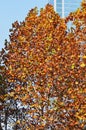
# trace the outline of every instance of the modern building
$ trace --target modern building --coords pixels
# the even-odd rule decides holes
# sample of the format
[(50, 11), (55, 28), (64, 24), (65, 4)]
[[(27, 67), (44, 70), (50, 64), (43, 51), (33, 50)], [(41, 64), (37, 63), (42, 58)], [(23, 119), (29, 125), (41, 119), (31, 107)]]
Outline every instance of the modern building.
[(50, 1), (48, 2), (54, 6), (54, 10), (58, 13), (59, 13), (59, 15), (63, 18), (67, 16), (68, 16), (69, 13), (74, 11), (78, 8), (79, 8), (82, 0), (49, 0)]

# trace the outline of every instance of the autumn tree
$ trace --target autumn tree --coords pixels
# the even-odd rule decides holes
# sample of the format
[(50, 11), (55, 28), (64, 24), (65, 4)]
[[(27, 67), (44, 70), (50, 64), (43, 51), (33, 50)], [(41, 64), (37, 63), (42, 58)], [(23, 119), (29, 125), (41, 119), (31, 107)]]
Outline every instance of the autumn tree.
[[(52, 5), (47, 5), (45, 8), (40, 10), (40, 14), (38, 13), (37, 8), (32, 9), (28, 14), (24, 21), (20, 23), (16, 22), (12, 24), (12, 27), (10, 37), (10, 42), (6, 44), (3, 52), (1, 56), (5, 69), (5, 74), (7, 81), (8, 85), (9, 93), (5, 95), (6, 100), (8, 97), (13, 100), (17, 103), (17, 107), (19, 106), (19, 112), (17, 108), (17, 116), (15, 123), (14, 129), (39, 130), (49, 130), (47, 129), (54, 130), (79, 130), (83, 129), (86, 123), (86, 46), (84, 43), (82, 46), (82, 42), (86, 43), (86, 19), (85, 21), (86, 13), (86, 3), (84, 0), (80, 9), (75, 12), (70, 14), (66, 19), (62, 19), (58, 14), (54, 12)], [(68, 21), (72, 21), (73, 25), (68, 32)], [(21, 114), (18, 113), (21, 111)], [(23, 116), (22, 114), (23, 111)]]

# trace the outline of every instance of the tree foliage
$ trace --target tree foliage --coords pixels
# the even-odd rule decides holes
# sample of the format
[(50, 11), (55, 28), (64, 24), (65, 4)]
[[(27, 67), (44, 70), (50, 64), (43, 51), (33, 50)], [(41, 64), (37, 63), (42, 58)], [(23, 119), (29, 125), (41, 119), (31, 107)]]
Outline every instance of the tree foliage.
[[(5, 96), (5, 100), (10, 101), (11, 107), (9, 104), (9, 114), (15, 121), (15, 125), (13, 129), (17, 129), (22, 130), (24, 129), (29, 130), (49, 130), (47, 129), (54, 130), (79, 130), (83, 129), (86, 123), (86, 43), (86, 2), (83, 0), (81, 8), (74, 12), (70, 14), (67, 18), (63, 19), (56, 13), (54, 11), (52, 6), (48, 5), (43, 9), (40, 10), (40, 14), (38, 14), (37, 8), (32, 9), (28, 14), (24, 21), (21, 23), (16, 22), (12, 24), (12, 27), (10, 37), (10, 42), (5, 44), (5, 48), (1, 52), (1, 64), (3, 62), (6, 79), (7, 87), (8, 85), (7, 92), (8, 92)], [(67, 25), (70, 20), (72, 23), (72, 25), (68, 32), (68, 25)]]

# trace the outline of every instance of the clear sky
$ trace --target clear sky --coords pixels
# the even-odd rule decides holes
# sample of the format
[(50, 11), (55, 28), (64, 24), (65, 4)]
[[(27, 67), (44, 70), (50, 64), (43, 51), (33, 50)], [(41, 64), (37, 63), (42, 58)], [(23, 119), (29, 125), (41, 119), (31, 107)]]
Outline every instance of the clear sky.
[(48, 2), (48, 0), (0, 0), (0, 51), (3, 46), (4, 48), (4, 40), (9, 38), (9, 30), (12, 26), (12, 23), (16, 21), (17, 19), (19, 22), (24, 20), (26, 16), (30, 9), (35, 8), (33, 7), (38, 7), (38, 9), (43, 8), (41, 7), (45, 7), (45, 6)]

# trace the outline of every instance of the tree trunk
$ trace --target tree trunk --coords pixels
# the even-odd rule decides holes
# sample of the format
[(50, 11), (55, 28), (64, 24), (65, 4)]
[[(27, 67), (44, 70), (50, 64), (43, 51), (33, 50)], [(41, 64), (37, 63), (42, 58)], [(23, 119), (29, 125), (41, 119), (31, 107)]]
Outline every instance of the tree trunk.
[(3, 130), (1, 124), (1, 112), (0, 115), (0, 130)]
[(4, 119), (5, 126), (5, 130), (7, 130), (7, 117), (8, 119), (7, 115), (8, 117), (7, 110), (6, 108), (5, 110), (5, 121)]

